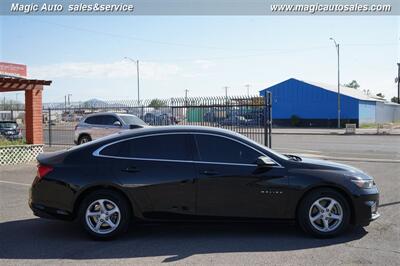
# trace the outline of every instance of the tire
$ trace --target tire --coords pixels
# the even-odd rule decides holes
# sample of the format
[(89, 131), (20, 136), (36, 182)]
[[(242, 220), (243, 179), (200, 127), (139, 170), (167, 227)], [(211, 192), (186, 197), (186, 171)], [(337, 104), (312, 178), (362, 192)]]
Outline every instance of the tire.
[(81, 225), (91, 237), (97, 240), (109, 240), (127, 231), (129, 227), (131, 216), (131, 210), (129, 204), (125, 198), (118, 193), (111, 190), (102, 189), (93, 192), (84, 198), (79, 208), (79, 220)]
[(328, 238), (337, 236), (343, 233), (348, 227), (350, 222), (351, 210), (348, 202), (340, 193), (332, 189), (326, 188), (325, 188), (312, 191), (303, 199), (299, 206), (297, 214), (297, 221), (301, 228), (307, 233), (319, 238)]
[(83, 135), (79, 137), (78, 141), (78, 145), (85, 144), (83, 143), (89, 142), (91, 141), (91, 137), (88, 135)]

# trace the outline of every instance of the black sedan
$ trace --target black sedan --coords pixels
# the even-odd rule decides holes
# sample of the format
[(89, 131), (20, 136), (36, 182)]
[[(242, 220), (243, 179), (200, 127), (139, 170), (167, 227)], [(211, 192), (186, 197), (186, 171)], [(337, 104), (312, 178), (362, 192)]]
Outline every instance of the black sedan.
[(302, 229), (318, 237), (332, 237), (344, 232), (349, 224), (365, 226), (378, 217), (379, 192), (372, 177), (357, 169), (349, 166), (325, 161), (302, 158), (292, 155), (282, 155), (243, 136), (227, 130), (204, 127), (166, 126), (139, 129), (134, 131), (121, 132), (65, 151), (43, 154), (38, 157), (38, 170), (30, 191), (29, 205), (36, 216), (79, 221), (89, 234), (98, 239), (111, 238), (126, 231), (131, 221), (213, 221), (225, 219), (244, 221), (265, 219), (282, 220), (296, 220)]

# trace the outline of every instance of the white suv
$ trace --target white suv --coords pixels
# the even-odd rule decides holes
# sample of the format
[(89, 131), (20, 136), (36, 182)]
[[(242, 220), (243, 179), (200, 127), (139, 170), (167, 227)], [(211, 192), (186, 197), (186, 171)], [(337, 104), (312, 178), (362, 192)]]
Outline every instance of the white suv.
[(148, 126), (145, 122), (134, 115), (128, 114), (122, 114), (107, 112), (102, 113), (97, 113), (89, 115), (83, 118), (78, 124), (75, 128), (75, 134), (74, 141), (77, 145), (91, 141), (123, 130), (127, 130), (131, 129), (140, 128)]

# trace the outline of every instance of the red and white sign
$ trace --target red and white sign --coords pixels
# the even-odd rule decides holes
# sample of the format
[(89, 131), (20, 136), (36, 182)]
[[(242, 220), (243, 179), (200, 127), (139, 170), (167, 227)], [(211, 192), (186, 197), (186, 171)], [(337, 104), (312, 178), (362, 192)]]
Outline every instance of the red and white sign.
[(0, 76), (4, 76), (22, 78), (27, 78), (27, 67), (26, 65), (1, 62), (0, 63)]

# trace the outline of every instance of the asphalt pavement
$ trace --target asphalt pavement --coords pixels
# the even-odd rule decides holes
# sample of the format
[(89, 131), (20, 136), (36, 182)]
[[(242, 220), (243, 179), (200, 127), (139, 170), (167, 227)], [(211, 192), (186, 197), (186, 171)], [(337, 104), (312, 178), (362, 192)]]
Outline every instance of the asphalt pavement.
[(76, 224), (72, 223), (41, 219), (33, 216), (27, 204), (29, 186), (35, 174), (35, 164), (0, 167), (0, 265), (111, 265), (151, 265), (155, 264), (204, 265), (374, 265), (399, 265), (400, 257), (400, 162), (390, 162), (394, 158), (399, 159), (400, 147), (397, 143), (398, 139), (383, 136), (371, 138), (364, 136), (358, 138), (343, 136), (329, 136), (309, 139), (297, 136), (291, 137), (273, 138), (274, 148), (317, 157), (336, 157), (353, 159), (348, 161), (341, 159), (341, 163), (350, 164), (363, 170), (375, 177), (381, 193), (379, 212), (383, 215), (368, 227), (362, 228), (352, 228), (345, 235), (331, 239), (315, 239), (305, 234), (294, 225), (290, 224), (259, 223), (255, 224), (244, 223), (238, 224), (225, 223), (205, 224), (167, 224), (133, 225), (127, 234), (113, 241), (97, 242), (89, 239)]

